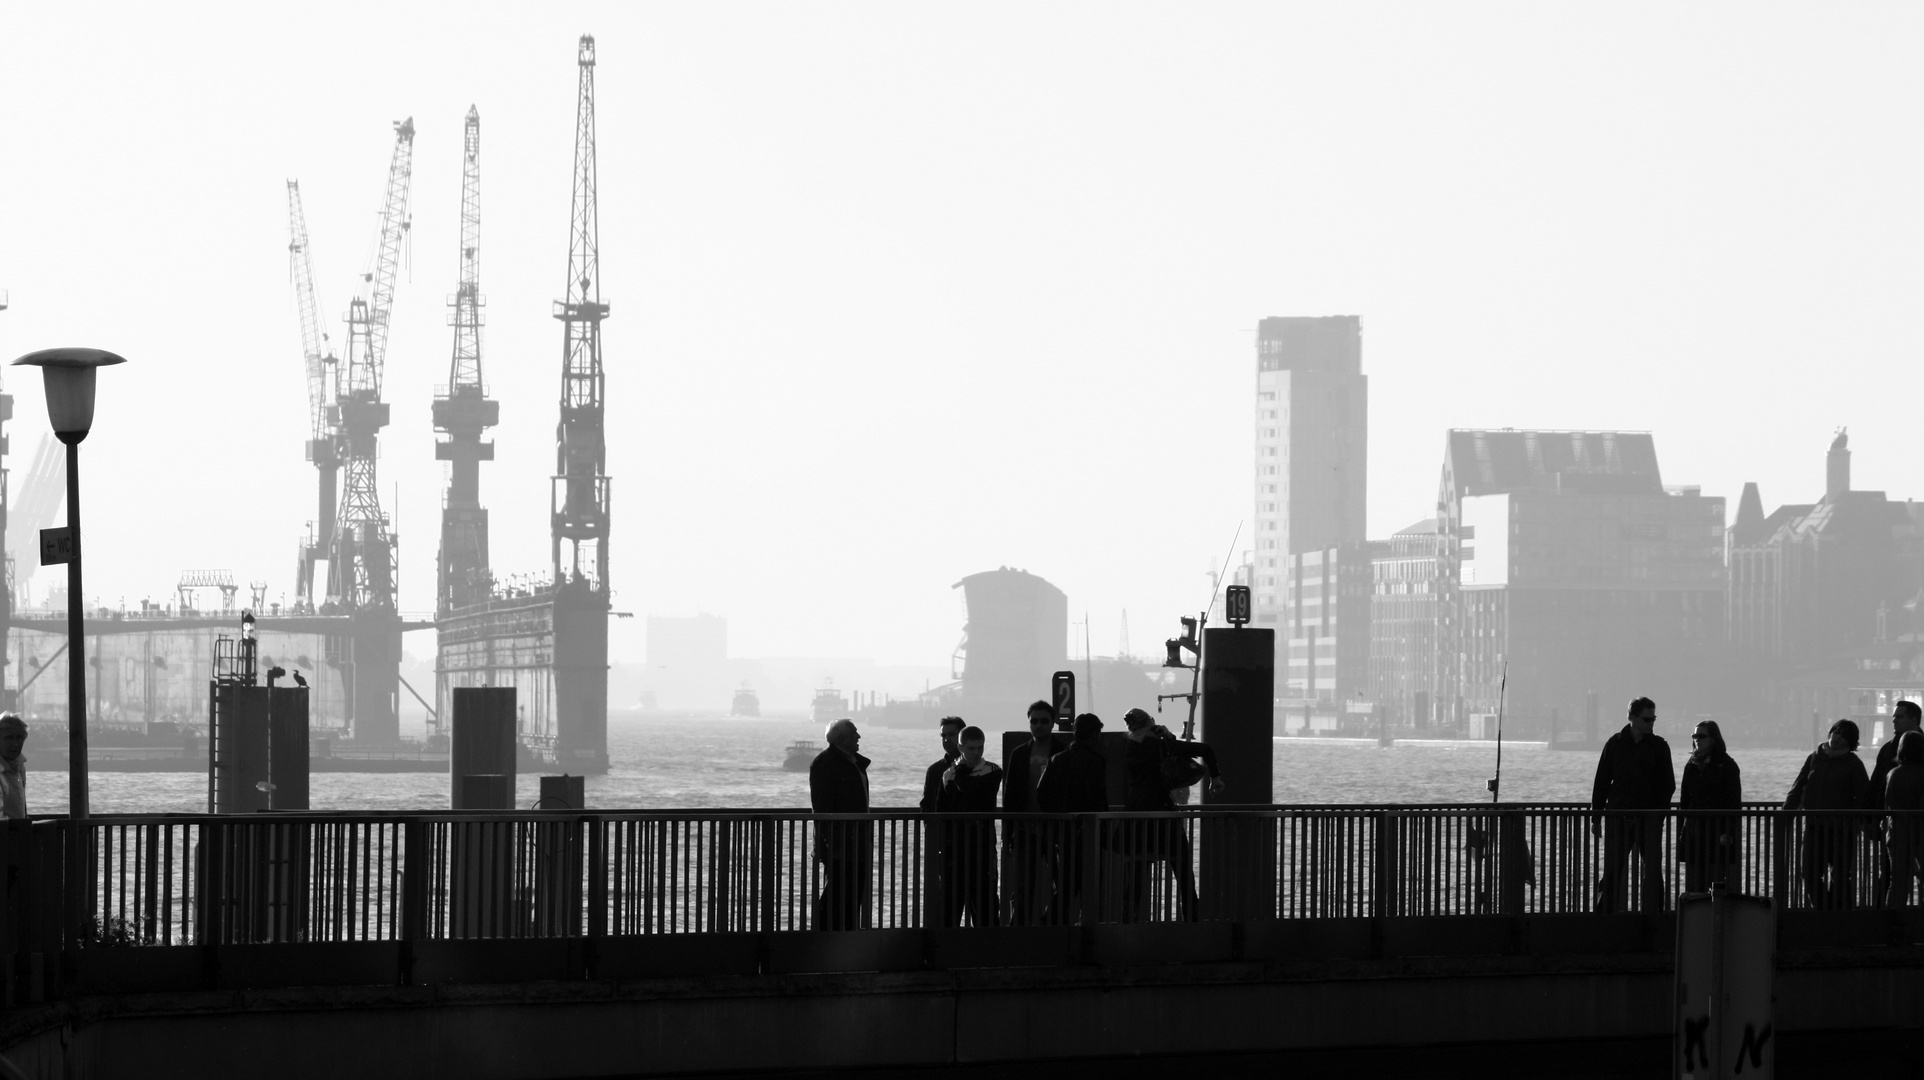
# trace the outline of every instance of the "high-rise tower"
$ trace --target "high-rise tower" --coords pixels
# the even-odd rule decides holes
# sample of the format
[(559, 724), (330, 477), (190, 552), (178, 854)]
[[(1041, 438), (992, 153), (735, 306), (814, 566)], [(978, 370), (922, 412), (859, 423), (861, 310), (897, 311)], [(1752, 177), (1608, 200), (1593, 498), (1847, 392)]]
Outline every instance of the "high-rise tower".
[(1360, 317), (1353, 316), (1263, 318), (1258, 326), (1257, 356), (1254, 581), (1253, 598), (1257, 624), (1284, 624), (1288, 594), (1289, 555), (1362, 542), (1365, 538), (1367, 428), (1367, 378), (1361, 371)]

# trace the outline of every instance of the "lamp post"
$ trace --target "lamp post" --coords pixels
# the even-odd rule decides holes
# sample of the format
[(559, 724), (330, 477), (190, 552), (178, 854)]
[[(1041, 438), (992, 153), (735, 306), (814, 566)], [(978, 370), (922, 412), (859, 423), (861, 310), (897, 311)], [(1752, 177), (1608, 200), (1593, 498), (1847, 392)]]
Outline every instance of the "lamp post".
[[(68, 563), (69, 649), (69, 754), (70, 818), (76, 822), (88, 817), (87, 706), (84, 660), (84, 613), (78, 467), (78, 446), (90, 431), (94, 411), (97, 368), (126, 362), (122, 357), (99, 349), (61, 348), (34, 352), (15, 360), (13, 365), (41, 367), (50, 422), (57, 437), (66, 447), (68, 529), (71, 552)], [(80, 872), (79, 855), (84, 852), (79, 829), (74, 829), (73, 876)]]

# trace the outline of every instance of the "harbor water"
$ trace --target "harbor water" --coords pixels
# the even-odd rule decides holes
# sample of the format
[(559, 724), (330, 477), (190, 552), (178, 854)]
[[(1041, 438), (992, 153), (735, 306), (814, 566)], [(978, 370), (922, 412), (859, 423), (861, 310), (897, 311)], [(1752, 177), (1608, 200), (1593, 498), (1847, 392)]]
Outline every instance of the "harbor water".
[[(822, 725), (804, 718), (746, 718), (715, 715), (616, 713), (609, 723), (610, 772), (585, 781), (590, 809), (807, 808), (807, 775), (782, 769), (785, 748), (800, 740), (822, 745)], [(1294, 804), (1487, 802), (1486, 782), (1495, 772), (1496, 745), (1488, 742), (1404, 741), (1382, 748), (1374, 740), (1279, 738), (1274, 743), (1275, 801)], [(438, 810), (448, 807), (448, 778), (438, 773), (315, 773), (311, 780), (312, 808), (333, 811)], [(1502, 796), (1505, 802), (1580, 802), (1588, 799), (1596, 763), (1595, 751), (1551, 751), (1541, 743), (1505, 743)], [(876, 808), (915, 806), (926, 767), (941, 753), (936, 732), (865, 726), (861, 729), (861, 753), (871, 758), (871, 800)], [(95, 770), (89, 778), (92, 813), (205, 812), (208, 782), (202, 773), (112, 772)], [(1730, 749), (1741, 768), (1745, 800), (1781, 801), (1808, 751), (1736, 747)], [(67, 774), (33, 769), (34, 742), (27, 743), (30, 811), (38, 815), (66, 812)], [(1669, 742), (1678, 777), (1688, 753), (1688, 732), (1658, 730)], [(517, 806), (531, 808), (537, 799), (538, 777), (518, 777)], [(1875, 751), (1867, 745), (1858, 752), (1869, 768)]]

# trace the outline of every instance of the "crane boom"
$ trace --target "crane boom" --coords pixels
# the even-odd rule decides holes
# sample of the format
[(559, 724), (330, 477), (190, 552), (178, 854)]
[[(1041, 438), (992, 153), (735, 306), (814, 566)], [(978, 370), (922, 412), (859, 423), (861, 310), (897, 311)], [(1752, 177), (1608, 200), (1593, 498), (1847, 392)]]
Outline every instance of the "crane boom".
[(402, 243), (411, 226), (408, 207), (412, 152), (415, 127), (411, 118), (394, 124), (396, 136), (381, 215), (381, 229), (373, 265), (362, 277), (372, 287), (366, 310), (366, 347), (359, 364), (350, 363), (348, 391), (367, 393), (377, 400), (381, 397), (385, 353)]
[(327, 411), (332, 395), (329, 375), (335, 362), (328, 336), (321, 327), (309, 249), (309, 241), (298, 180), (287, 180), (290, 232), (290, 267), (295, 287), (297, 311), (300, 319), (304, 359), (310, 399), (311, 438), (319, 439), (327, 434), (330, 426)]

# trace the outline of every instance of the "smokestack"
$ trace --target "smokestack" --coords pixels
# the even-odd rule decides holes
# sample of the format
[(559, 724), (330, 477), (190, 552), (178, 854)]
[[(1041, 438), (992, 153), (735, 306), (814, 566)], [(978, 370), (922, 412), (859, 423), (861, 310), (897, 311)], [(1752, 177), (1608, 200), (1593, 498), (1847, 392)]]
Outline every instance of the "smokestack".
[(1850, 455), (1847, 445), (1847, 432), (1840, 428), (1826, 457), (1826, 500), (1834, 501), (1839, 499), (1850, 490)]

